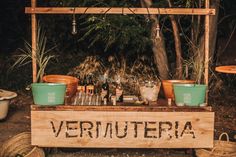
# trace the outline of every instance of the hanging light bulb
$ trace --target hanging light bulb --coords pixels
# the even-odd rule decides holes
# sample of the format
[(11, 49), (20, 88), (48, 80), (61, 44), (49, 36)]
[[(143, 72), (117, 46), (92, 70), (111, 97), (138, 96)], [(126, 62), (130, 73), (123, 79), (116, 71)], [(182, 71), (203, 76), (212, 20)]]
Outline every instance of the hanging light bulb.
[(74, 7), (74, 12), (72, 20), (72, 33), (71, 31), (72, 35), (78, 34), (77, 33), (77, 26), (76, 28), (77, 24), (75, 14), (75, 9)]
[(156, 29), (156, 39), (160, 38), (160, 28), (159, 24), (157, 24)]

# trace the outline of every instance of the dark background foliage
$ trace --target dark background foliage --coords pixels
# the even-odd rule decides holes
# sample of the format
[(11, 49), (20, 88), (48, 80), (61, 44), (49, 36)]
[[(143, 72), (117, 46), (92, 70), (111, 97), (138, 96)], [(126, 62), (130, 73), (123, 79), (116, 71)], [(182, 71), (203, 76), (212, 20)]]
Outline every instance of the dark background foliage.
[[(149, 39), (150, 33), (150, 23), (153, 21), (147, 21), (144, 16), (136, 15), (113, 15), (109, 16), (105, 15), (76, 15), (78, 27), (78, 34), (74, 35), (71, 34), (71, 26), (72, 16), (64, 15), (39, 15), (40, 22), (46, 29), (49, 46), (58, 45), (53, 53), (59, 57), (49, 64), (46, 73), (55, 73), (64, 74), (68, 73), (70, 69), (76, 66), (88, 55), (98, 55), (102, 58), (106, 58), (110, 55), (121, 55), (127, 58), (128, 62), (132, 62), (135, 57), (144, 55), (148, 56), (152, 56), (151, 49), (151, 44)], [(17, 49), (24, 47), (24, 40), (31, 41), (31, 33), (30, 16), (24, 13), (24, 6), (30, 6), (30, 1), (22, 0), (6, 0), (0, 2), (0, 88), (20, 89), (31, 83), (31, 66), (30, 64), (22, 68), (18, 68), (8, 72), (9, 67), (13, 64), (14, 60), (12, 56), (19, 53)], [(219, 64), (223, 64), (225, 62), (221, 59), (223, 54), (230, 54), (229, 46), (235, 38), (232, 38), (232, 41), (228, 43), (229, 36), (235, 28), (236, 18), (236, 1), (222, 1), (220, 15), (218, 34), (218, 43), (217, 47), (223, 47), (221, 52), (217, 55)], [(135, 7), (140, 6), (139, 0), (120, 1), (116, 0), (103, 0), (99, 1), (95, 0), (88, 1), (84, 0), (80, 1), (70, 0), (50, 0), (52, 1), (39, 0), (37, 5), (42, 6), (114, 6)], [(168, 58), (170, 62), (175, 60), (174, 56), (172, 52), (173, 46), (173, 42), (172, 33), (168, 30), (170, 23), (165, 16), (161, 17), (163, 27), (163, 31), (166, 37), (167, 45)], [(188, 17), (181, 17), (180, 21), (187, 34), (190, 23), (186, 19)], [(181, 6), (186, 5), (185, 1), (175, 1), (175, 6)], [(153, 5), (164, 7), (168, 5), (162, 0), (161, 3), (156, 3)], [(184, 49), (187, 54), (188, 47), (184, 45)], [(232, 81), (233, 77), (229, 76)]]

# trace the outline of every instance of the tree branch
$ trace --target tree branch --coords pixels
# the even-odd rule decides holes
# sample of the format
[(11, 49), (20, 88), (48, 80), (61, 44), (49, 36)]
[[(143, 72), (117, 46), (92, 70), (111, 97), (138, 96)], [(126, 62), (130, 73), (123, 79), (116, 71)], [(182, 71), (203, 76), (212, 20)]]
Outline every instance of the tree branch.
[[(181, 79), (183, 75), (183, 67), (182, 52), (180, 36), (178, 25), (174, 16), (175, 15), (169, 15), (171, 21), (173, 32), (175, 44), (176, 60), (176, 71), (175, 75), (177, 79)], [(170, 0), (167, 0), (168, 2), (169, 7), (172, 7), (172, 4)]]

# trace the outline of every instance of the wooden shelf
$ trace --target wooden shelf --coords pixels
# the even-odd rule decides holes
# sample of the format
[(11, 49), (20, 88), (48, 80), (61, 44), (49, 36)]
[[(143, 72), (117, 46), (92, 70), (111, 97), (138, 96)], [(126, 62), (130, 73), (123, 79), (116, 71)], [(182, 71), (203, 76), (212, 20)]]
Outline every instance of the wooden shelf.
[(153, 102), (148, 105), (139, 105), (132, 103), (117, 103), (117, 105), (115, 106), (109, 105), (105, 106), (101, 105), (97, 106), (79, 105), (69, 105), (49, 106), (44, 106), (32, 105), (31, 108), (32, 111), (79, 111), (135, 111), (139, 112), (143, 111), (152, 112), (207, 112), (212, 111), (212, 107), (211, 106), (199, 107), (190, 107), (186, 106), (180, 107), (173, 104), (170, 106), (167, 105), (167, 101), (163, 99), (159, 99), (158, 102)]
[(31, 108), (32, 111), (137, 111), (158, 112), (207, 112), (212, 111), (212, 107), (209, 106), (205, 107), (184, 107), (170, 106), (172, 107), (164, 106), (75, 106), (69, 105), (51, 106), (49, 107), (48, 105), (47, 107), (43, 106), (32, 105)]
[(215, 15), (215, 9), (204, 8), (131, 8), (123, 7), (125, 8), (119, 7), (74, 7), (26, 7), (25, 9), (25, 13), (32, 14), (161, 14), (186, 15)]

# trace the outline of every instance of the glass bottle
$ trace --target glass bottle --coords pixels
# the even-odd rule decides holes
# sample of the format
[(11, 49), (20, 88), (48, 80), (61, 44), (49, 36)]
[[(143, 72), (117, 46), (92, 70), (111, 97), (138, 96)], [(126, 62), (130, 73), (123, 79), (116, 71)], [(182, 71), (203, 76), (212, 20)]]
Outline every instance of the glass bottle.
[(83, 80), (84, 92), (85, 93), (86, 93), (87, 87), (87, 76), (84, 76)]
[(90, 76), (92, 75), (88, 76), (87, 81), (86, 93), (92, 95), (94, 94), (94, 83), (92, 79), (92, 76)]
[(123, 102), (123, 87), (122, 87), (120, 75), (119, 75), (116, 82), (116, 91), (115, 89), (116, 93), (116, 101), (119, 102)]
[(79, 78), (79, 83), (77, 88), (77, 92), (85, 92), (84, 80)]
[(104, 81), (101, 88), (103, 88), (101, 90), (101, 94), (102, 100), (104, 103), (104, 105), (107, 105), (107, 103), (109, 100), (109, 84), (108, 83), (106, 73), (104, 76)]

